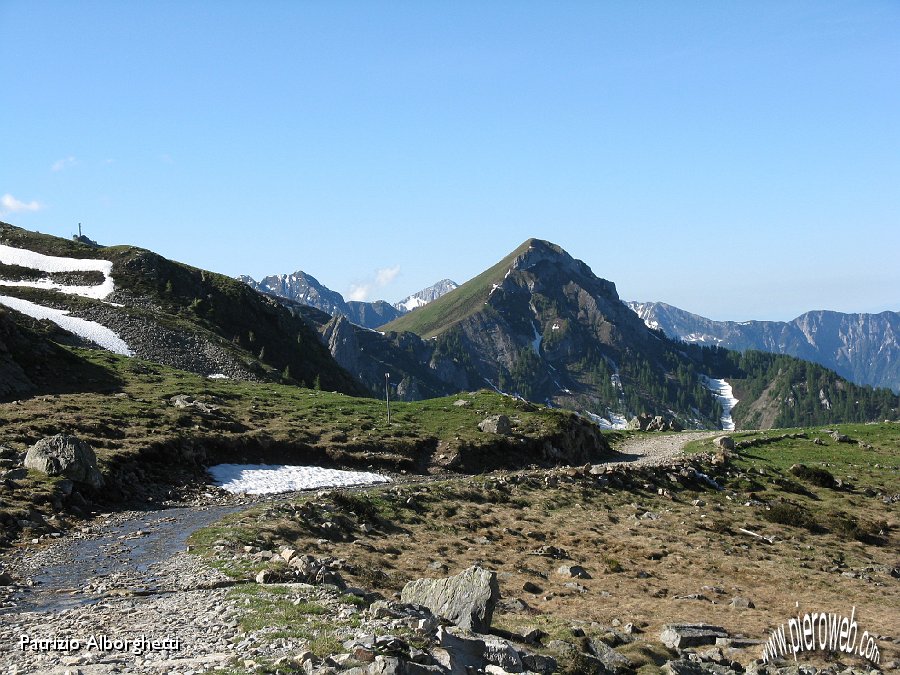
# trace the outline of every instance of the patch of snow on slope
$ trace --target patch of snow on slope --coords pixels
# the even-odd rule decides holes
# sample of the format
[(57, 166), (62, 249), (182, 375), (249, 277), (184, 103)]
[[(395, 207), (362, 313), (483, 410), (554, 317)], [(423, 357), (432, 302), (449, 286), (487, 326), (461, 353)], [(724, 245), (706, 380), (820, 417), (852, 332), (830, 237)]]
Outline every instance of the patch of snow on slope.
[(537, 325), (533, 323), (532, 325), (534, 333), (534, 340), (532, 340), (532, 346), (535, 354), (540, 358), (540, 350), (543, 337), (538, 330)]
[(390, 482), (389, 478), (375, 473), (338, 470), (307, 466), (219, 464), (206, 469), (213, 479), (214, 484), (231, 493), (262, 494), (282, 493), (300, 490), (361, 485)]
[(722, 407), (722, 414), (720, 421), (723, 430), (730, 431), (735, 431), (735, 425), (730, 413), (739, 401), (733, 395), (732, 386), (723, 379), (715, 379), (701, 376), (701, 380), (706, 387), (711, 391)]
[(399, 308), (400, 306), (408, 312), (425, 305), (429, 303), (425, 300), (418, 297), (412, 296), (404, 302), (399, 304)]
[(134, 356), (133, 352), (117, 333), (95, 322), (71, 316), (68, 311), (44, 307), (31, 302), (7, 296), (0, 295), (0, 304), (26, 315), (39, 320), (49, 320), (67, 331), (92, 342), (109, 351), (126, 356)]
[(104, 299), (116, 289), (111, 275), (112, 263), (104, 260), (78, 259), (45, 255), (23, 249), (0, 245), (0, 263), (34, 269), (47, 273), (91, 271), (98, 271), (104, 274), (104, 280), (101, 284), (93, 286), (69, 286), (53, 282), (49, 279), (34, 281), (20, 281), (0, 280), (0, 285), (29, 287), (53, 290), (95, 299)]
[(610, 410), (605, 418), (594, 413), (588, 412), (584, 414), (602, 429), (609, 430), (623, 430), (627, 428), (627, 421), (624, 416)]
[(724, 340), (715, 336), (697, 333), (691, 333), (680, 338), (685, 342), (692, 343), (707, 343), (707, 342), (719, 344), (725, 341)]

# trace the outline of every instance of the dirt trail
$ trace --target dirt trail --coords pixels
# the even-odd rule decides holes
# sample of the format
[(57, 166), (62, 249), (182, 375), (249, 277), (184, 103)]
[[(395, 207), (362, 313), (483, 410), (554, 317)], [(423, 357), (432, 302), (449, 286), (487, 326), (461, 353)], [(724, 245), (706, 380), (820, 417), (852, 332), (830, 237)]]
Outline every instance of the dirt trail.
[(615, 448), (622, 454), (622, 460), (608, 463), (606, 465), (623, 466), (656, 466), (664, 464), (681, 455), (686, 444), (693, 441), (712, 438), (722, 435), (723, 431), (704, 431), (700, 432), (682, 432), (670, 434), (649, 433), (631, 438)]

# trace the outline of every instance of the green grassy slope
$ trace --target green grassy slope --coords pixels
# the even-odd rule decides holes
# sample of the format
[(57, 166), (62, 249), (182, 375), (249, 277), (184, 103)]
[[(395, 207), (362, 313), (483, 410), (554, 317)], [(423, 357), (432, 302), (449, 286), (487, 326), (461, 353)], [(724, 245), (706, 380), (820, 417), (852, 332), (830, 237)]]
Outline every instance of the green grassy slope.
[(383, 326), (380, 330), (389, 331), (409, 331), (427, 338), (439, 334), (459, 321), (473, 314), (481, 309), (489, 294), (493, 284), (500, 283), (516, 258), (527, 250), (531, 245), (533, 240), (529, 239), (495, 265), (438, 299)]

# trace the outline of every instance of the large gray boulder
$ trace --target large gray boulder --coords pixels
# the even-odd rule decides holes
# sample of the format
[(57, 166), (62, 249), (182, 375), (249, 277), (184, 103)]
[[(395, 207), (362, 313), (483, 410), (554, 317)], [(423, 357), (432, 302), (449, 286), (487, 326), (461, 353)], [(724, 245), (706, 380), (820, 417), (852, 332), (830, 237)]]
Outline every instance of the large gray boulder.
[(506, 415), (501, 414), (488, 417), (478, 424), (479, 428), (482, 432), (503, 435), (509, 435), (513, 432), (510, 420)]
[(499, 588), (496, 573), (474, 566), (454, 576), (441, 579), (420, 579), (407, 583), (401, 593), (401, 601), (405, 603), (423, 605), (439, 616), (466, 630), (481, 633), (489, 632), (493, 612), (499, 597)]
[(716, 447), (720, 449), (725, 450), (731, 451), (735, 449), (735, 446), (733, 438), (729, 436), (720, 436), (715, 438), (713, 442)]
[(84, 483), (96, 489), (103, 487), (104, 479), (97, 466), (96, 455), (89, 445), (74, 436), (62, 434), (41, 439), (28, 450), (24, 462), (25, 467), (52, 476), (63, 476), (77, 482)]

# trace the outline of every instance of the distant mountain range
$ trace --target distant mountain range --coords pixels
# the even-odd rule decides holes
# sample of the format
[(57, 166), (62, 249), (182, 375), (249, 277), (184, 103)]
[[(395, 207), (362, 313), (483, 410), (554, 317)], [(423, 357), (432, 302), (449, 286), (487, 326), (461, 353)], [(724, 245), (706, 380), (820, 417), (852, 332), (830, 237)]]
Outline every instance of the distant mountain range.
[(453, 281), (445, 279), (402, 300), (393, 304), (380, 300), (372, 302), (346, 301), (341, 294), (326, 287), (313, 276), (302, 271), (297, 271), (292, 274), (272, 275), (257, 281), (243, 274), (238, 279), (260, 292), (297, 302), (320, 310), (330, 315), (347, 317), (353, 324), (372, 329), (379, 327), (418, 307), (422, 306), (457, 287)]
[(669, 337), (690, 343), (719, 346), (740, 351), (751, 349), (790, 355), (824, 365), (851, 381), (876, 387), (886, 387), (900, 393), (900, 313), (887, 311), (877, 314), (848, 314), (830, 311), (810, 311), (789, 322), (769, 321), (714, 321), (661, 302), (629, 302), (628, 306), (650, 327), (661, 330)]

